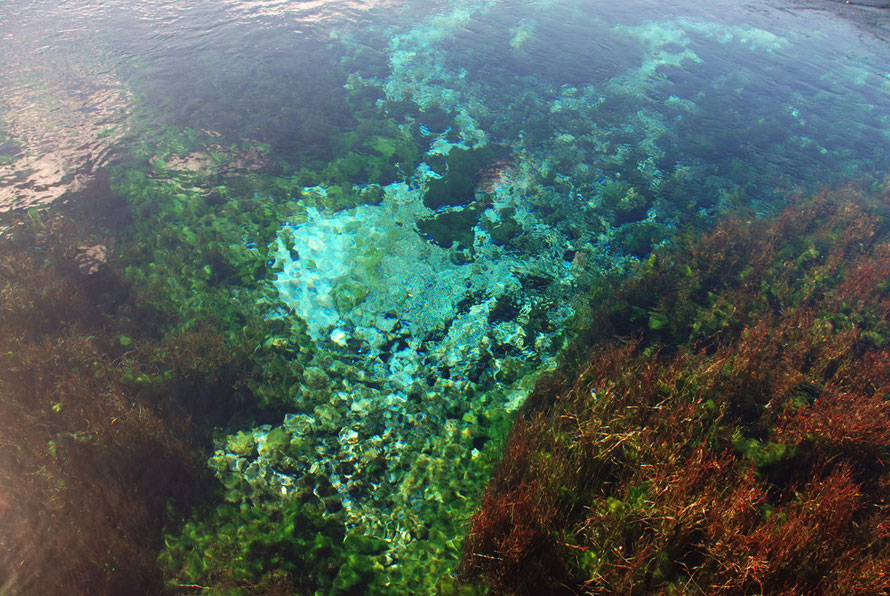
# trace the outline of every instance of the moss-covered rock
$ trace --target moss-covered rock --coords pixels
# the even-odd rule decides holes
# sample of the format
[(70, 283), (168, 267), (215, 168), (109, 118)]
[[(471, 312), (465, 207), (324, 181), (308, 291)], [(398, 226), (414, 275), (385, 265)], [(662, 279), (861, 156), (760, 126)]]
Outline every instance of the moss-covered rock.
[(435, 210), (445, 207), (464, 206), (468, 205), (476, 199), (476, 188), (479, 174), (488, 167), (499, 155), (499, 150), (489, 146), (472, 149), (464, 149), (453, 147), (449, 152), (447, 158), (447, 173), (440, 178), (429, 180), (424, 198), (424, 205)]
[(468, 207), (442, 213), (418, 220), (417, 225), (418, 231), (423, 237), (436, 244), (445, 248), (467, 249), (472, 248), (475, 237), (474, 229), (479, 220), (480, 209), (476, 207)]

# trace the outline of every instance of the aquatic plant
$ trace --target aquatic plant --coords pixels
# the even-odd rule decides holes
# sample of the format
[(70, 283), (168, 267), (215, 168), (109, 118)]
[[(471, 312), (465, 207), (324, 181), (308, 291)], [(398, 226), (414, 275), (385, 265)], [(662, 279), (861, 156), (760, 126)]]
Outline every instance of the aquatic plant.
[(174, 346), (160, 347), (148, 324), (128, 300), (128, 291), (111, 264), (84, 260), (91, 243), (89, 232), (55, 210), (41, 213), (5, 214), (2, 221), (9, 226), (0, 243), (0, 466), (0, 563), (4, 592), (66, 594), (96, 591), (153, 593), (162, 590), (162, 578), (155, 561), (170, 499), (184, 507), (194, 500), (204, 473), (186, 414), (175, 398), (195, 390), (193, 383), (181, 384), (166, 373), (171, 370), (163, 355)]
[(336, 158), (326, 165), (320, 172), (319, 181), (331, 185), (347, 184), (354, 185), (380, 184), (385, 185), (407, 177), (415, 168), (420, 161), (420, 149), (410, 134), (400, 129), (393, 119), (369, 118), (360, 123), (355, 129), (339, 134), (333, 142)]
[(160, 562), (163, 568), (174, 572), (177, 579), (169, 582), (171, 588), (199, 588), (232, 593), (319, 594), (366, 593), (376, 585), (376, 592), (384, 591), (380, 585), (381, 555), (387, 548), (385, 542), (348, 531), (336, 515), (323, 516), (324, 506), (315, 497), (308, 499), (294, 499), (282, 507), (239, 507), (223, 504), (196, 522), (189, 522), (177, 536), (168, 536)]
[[(240, 369), (233, 368), (231, 382), (242, 390), (246, 410), (277, 406), (295, 397), (281, 386), (293, 386), (300, 378), (303, 362), (294, 356), (308, 345), (296, 321), (292, 326), (267, 319), (269, 290), (263, 283), (268, 273), (268, 246), (279, 230), (280, 221), (299, 211), (295, 203), (301, 192), (296, 178), (259, 174), (267, 165), (266, 148), (252, 144), (241, 148), (222, 148), (214, 137), (188, 129), (167, 128), (132, 154), (129, 162), (108, 169), (113, 192), (126, 201), (133, 223), (117, 241), (128, 249), (117, 255), (124, 268), (124, 277), (134, 290), (134, 300), (157, 313), (156, 321), (171, 338), (179, 335), (201, 338), (201, 329), (210, 330), (223, 342), (217, 349), (242, 356)], [(178, 364), (190, 367), (188, 354)], [(198, 367), (202, 361), (199, 354), (192, 354)]]
[(889, 248), (885, 187), (872, 196), (852, 189), (795, 201), (773, 222), (737, 215), (701, 237), (686, 236), (672, 248), (656, 252), (610, 297), (598, 294), (589, 330), (581, 332), (560, 370), (540, 383), (522, 411), (468, 537), (462, 567), (465, 580), (480, 579), (498, 593), (543, 593), (566, 587), (578, 593), (657, 593), (674, 591), (880, 593), (890, 588), (887, 497), (890, 420), (886, 314), (890, 306), (885, 289)]
[[(559, 507), (566, 498), (591, 526), (619, 528), (627, 545), (641, 542), (632, 532), (666, 523), (653, 506), (680, 518), (672, 503), (719, 501), (717, 482), (730, 483), (740, 462), (749, 468), (749, 501), (764, 504), (764, 519), (798, 520), (801, 528), (822, 515), (783, 501), (792, 489), (784, 478), (802, 459), (822, 485), (801, 478), (801, 499), (836, 492), (839, 512), (854, 506), (861, 468), (885, 454), (882, 400), (828, 391), (809, 377), (822, 365), (810, 364), (790, 403), (803, 412), (786, 423), (773, 409), (768, 365), (787, 354), (744, 317), (784, 315), (799, 296), (775, 281), (759, 277), (744, 253), (701, 272), (708, 251), (686, 264), (646, 259), (684, 224), (705, 222), (729, 204), (757, 196), (778, 197), (782, 184), (824, 182), (825, 168), (843, 160), (846, 173), (882, 164), (882, 145), (871, 146), (870, 161), (846, 159), (887, 122), (866, 93), (807, 114), (794, 90), (749, 87), (743, 60), (727, 76), (712, 76), (726, 56), (708, 56), (718, 45), (735, 44), (744, 52), (788, 48), (789, 40), (755, 29), (680, 20), (613, 28), (578, 5), (569, 20), (547, 14), (563, 6), (541, 1), (516, 12), (514, 3), (460, 0), (405, 31), (361, 26), (361, 32), (332, 32), (322, 43), (312, 33), (298, 43), (319, 69), (305, 69), (303, 60), (255, 60), (256, 53), (203, 52), (180, 69), (139, 68), (125, 79), (144, 105), (160, 106), (108, 172), (114, 193), (126, 199), (133, 225), (108, 233), (110, 261), (100, 284), (57, 245), (50, 269), (75, 281), (45, 290), (11, 295), (11, 338), (45, 341), (25, 349), (14, 341), (8, 355), (14, 381), (49, 375), (51, 387), (40, 386), (41, 413), (34, 426), (65, 431), (46, 445), (62, 462), (96, 446), (97, 460), (111, 459), (89, 409), (129, 402), (146, 433), (172, 413), (216, 428), (209, 465), (220, 484), (203, 505), (191, 512), (171, 508), (161, 562), (171, 586), (186, 590), (456, 591), (447, 576), (454, 569), (462, 525), (498, 441), (491, 439), (508, 413), (525, 396), (524, 381), (562, 345), (558, 328), (578, 305), (576, 293), (599, 281), (590, 310), (600, 325), (589, 336), (630, 335), (630, 351), (602, 347), (603, 368), (591, 368), (598, 377), (619, 380), (598, 390), (618, 414), (600, 430), (565, 428), (546, 439), (517, 437), (509, 456), (524, 463), (515, 473), (546, 469), (579, 437), (609, 459), (596, 474), (617, 486), (604, 502), (591, 505), (562, 486), (523, 485), (511, 498), (492, 504), (501, 520), (544, 512), (534, 528), (509, 536), (504, 551), (520, 560), (529, 551), (581, 578), (625, 563), (620, 555), (601, 555), (608, 533), (563, 538), (577, 558), (548, 552), (538, 537), (562, 521)], [(631, 391), (631, 371), (648, 383), (661, 376), (687, 392), (685, 376), (708, 379), (707, 358), (721, 353), (733, 368), (721, 370), (730, 377), (743, 369), (745, 381), (712, 380), (715, 395), (684, 411), (682, 403), (659, 402), (657, 408), (676, 409), (665, 419), (679, 428), (699, 414), (723, 452), (682, 452), (697, 487), (678, 482), (676, 465), (657, 468), (672, 447), (641, 431), (684, 437), (625, 415), (622, 394)], [(855, 288), (881, 284), (882, 266), (864, 267), (848, 294), (856, 305), (798, 320), (830, 339), (814, 339), (813, 359), (835, 348), (830, 329), (853, 329), (863, 350), (880, 350), (887, 344), (886, 316)], [(355, 251), (336, 251), (350, 269), (342, 275), (310, 256), (307, 230), (323, 231), (325, 224), (350, 223)], [(325, 269), (334, 287), (316, 294), (335, 306), (320, 322), (271, 281), (299, 292), (322, 278), (309, 271)], [(649, 581), (681, 583), (673, 557), (689, 568), (684, 542), (661, 544)], [(646, 282), (615, 299), (599, 278), (643, 259)], [(825, 241), (792, 248), (787, 267), (807, 272), (826, 252)], [(586, 38), (605, 45), (581, 44), (556, 53), (543, 50), (581, 24)], [(806, 175), (776, 168), (795, 145)], [(546, 390), (534, 395), (526, 411), (556, 411)], [(777, 51), (778, 60), (753, 59), (756, 67), (783, 68), (797, 56)], [(725, 271), (732, 272), (728, 287), (761, 297), (747, 305), (720, 284)], [(405, 253), (435, 252), (422, 275)], [(59, 465), (28, 468), (62, 480), (69, 471)], [(0, 138), (0, 168), (20, 150)], [(625, 479), (638, 461), (652, 461), (650, 475)], [(155, 122), (190, 118), (191, 127), (157, 129)], [(65, 293), (96, 299), (105, 306), (66, 302)], [(371, 227), (402, 228), (382, 243)], [(751, 342), (737, 354), (726, 345), (735, 336)], [(118, 496), (117, 480), (103, 476), (98, 485)], [(822, 469), (806, 457), (846, 462)], [(178, 446), (161, 440), (161, 462)], [(274, 38), (278, 26), (261, 27), (263, 38)], [(159, 84), (165, 76), (183, 77), (180, 85)], [(599, 435), (626, 432), (612, 445)], [(323, 240), (345, 235), (332, 224)], [(51, 359), (44, 372), (36, 363), (40, 353)], [(544, 463), (534, 463), (542, 444), (547, 449)], [(703, 449), (693, 431), (689, 449)], [(149, 510), (155, 513), (160, 497), (152, 495)], [(859, 408), (855, 426), (846, 412)]]
[[(350, 218), (349, 208), (373, 209), (380, 200), (377, 184), (359, 186), (338, 178), (342, 170), (285, 174), (281, 164), (269, 164), (263, 146), (221, 147), (215, 137), (194, 131), (169, 128), (110, 171), (112, 188), (129, 206), (134, 223), (121, 236), (112, 257), (123, 266), (131, 298), (150, 317), (164, 366), (153, 368), (130, 362), (120, 368), (124, 385), (175, 402), (221, 431), (210, 466), (220, 483), (192, 513), (171, 509), (160, 565), (169, 585), (239, 590), (358, 591), (386, 581), (392, 591), (419, 584), (415, 569), (437, 570), (420, 582), (431, 589), (458, 564), (461, 531), (497, 446), (492, 436), (505, 417), (498, 403), (458, 405), (466, 384), (414, 389), (409, 408), (398, 395), (388, 408), (373, 400), (380, 382), (355, 366), (349, 349), (308, 339), (314, 329), (293, 312), (284, 317), (270, 278), (276, 274), (277, 250), (289, 255), (304, 248), (281, 222), (304, 220), (308, 213), (324, 213), (329, 218)], [(425, 425), (448, 420), (448, 431), (434, 437), (413, 436), (411, 441), (425, 443), (425, 453), (409, 453), (402, 441), (379, 442), (392, 425), (412, 420)], [(339, 309), (357, 308), (364, 297), (343, 283), (335, 289)], [(371, 139), (355, 136), (343, 151), (362, 141), (387, 149), (382, 128), (363, 130)], [(374, 273), (379, 252), (362, 236), (361, 264)], [(350, 430), (361, 443), (342, 442), (342, 453), (328, 454), (332, 440)], [(129, 330), (118, 338), (131, 349), (140, 346), (139, 334)], [(386, 541), (386, 557), (367, 552), (367, 541)], [(282, 520), (294, 520), (297, 532), (280, 533)], [(429, 455), (452, 445), (448, 461)], [(257, 423), (281, 421), (282, 410), (291, 412), (278, 427)], [(399, 502), (399, 523), (392, 523), (394, 502)], [(360, 424), (351, 424), (356, 412), (364, 412)], [(340, 502), (362, 500), (362, 509)], [(314, 422), (297, 427), (307, 416)], [(415, 243), (425, 243), (408, 230)]]
[[(561, 344), (556, 327), (576, 305), (565, 290), (588, 287), (608, 270), (622, 271), (672, 236), (681, 224), (706, 221), (751, 187), (762, 191), (768, 180), (740, 158), (714, 164), (715, 144), (698, 134), (720, 110), (669, 94), (684, 88), (659, 73), (699, 62), (685, 28), (705, 37), (726, 33), (704, 25), (667, 23), (642, 30), (616, 30), (619, 36), (640, 38), (645, 46), (639, 67), (602, 85), (585, 80), (579, 89), (547, 77), (481, 77), (450, 57), (451, 37), (474, 14), (498, 9), (489, 3), (465, 2), (401, 36), (385, 30), (335, 38), (347, 66), (359, 65), (358, 55), (376, 54), (371, 73), (351, 73), (334, 96), (360, 118), (335, 131), (327, 114), (321, 135), (302, 130), (318, 147), (285, 164), (258, 143), (225, 144), (212, 134), (171, 128), (146, 143), (142, 152), (112, 171), (113, 187), (131, 202), (136, 224), (128, 242), (126, 275), (141, 300), (155, 308), (165, 338), (194, 350), (166, 373), (204, 379), (202, 358), (231, 354), (233, 366), (215, 370), (233, 386), (217, 419), (222, 427), (210, 465), (222, 484), (222, 495), (240, 508), (230, 515), (251, 526), (258, 506), (269, 519), (279, 519), (293, 507), (289, 490), (305, 478), (311, 491), (334, 489), (344, 498), (350, 524), (365, 524), (368, 534), (393, 540), (388, 578), (410, 585), (409, 565), (448, 572), (456, 546), (453, 518), (470, 507), (464, 487), (485, 475), (473, 452), (490, 430), (491, 411), (517, 403), (518, 390), (485, 407), (478, 402), (494, 383), (513, 383), (530, 373)], [(420, 244), (419, 250), (453, 247), (431, 280), (456, 267), (495, 258), (510, 288), (510, 295), (477, 290), (458, 297), (395, 284), (418, 265), (393, 251)], [(735, 326), (733, 304), (724, 301), (686, 321), (642, 296), (629, 310), (614, 304), (611, 323), (620, 328), (629, 321), (660, 341), (692, 332), (705, 339)], [(193, 545), (225, 544), (231, 533), (212, 505), (198, 510), (183, 536), (173, 525), (164, 559), (167, 574), (180, 583), (232, 582), (214, 564), (205, 569), (182, 564), (179, 555)], [(349, 276), (311, 257), (310, 234), (350, 223), (356, 251), (330, 251), (354, 268)], [(794, 451), (781, 443), (741, 434), (730, 443), (766, 469)], [(396, 313), (423, 314), (430, 294), (446, 307), (414, 338)], [(397, 237), (411, 240), (385, 243), (366, 231), (393, 225), (392, 205), (418, 207), (399, 214)], [(531, 21), (504, 40), (516, 52), (533, 42)], [(322, 318), (293, 295), (313, 295), (334, 305)], [(752, 143), (783, 149), (769, 135), (776, 120), (765, 118)], [(149, 371), (133, 370), (126, 382), (146, 387), (158, 380)], [(399, 289), (396, 300), (375, 300), (374, 286)], [(416, 366), (422, 353), (446, 366), (427, 369)], [(380, 285), (384, 253), (396, 275)], [(269, 580), (261, 574), (242, 579), (242, 587)], [(213, 414), (221, 410), (208, 400), (195, 409)], [(439, 353), (417, 347), (421, 341), (446, 347)], [(768, 197), (776, 195), (775, 172), (769, 172)], [(753, 46), (769, 49), (781, 40), (765, 38)], [(335, 281), (330, 292), (317, 289), (319, 279)], [(462, 485), (449, 474), (469, 468)], [(752, 31), (730, 35), (745, 44)], [(494, 147), (502, 151), (503, 163), (493, 162)], [(290, 582), (288, 567), (274, 581)], [(393, 512), (400, 521), (383, 529)], [(458, 463), (443, 463), (439, 450)], [(749, 113), (730, 114), (739, 123)]]

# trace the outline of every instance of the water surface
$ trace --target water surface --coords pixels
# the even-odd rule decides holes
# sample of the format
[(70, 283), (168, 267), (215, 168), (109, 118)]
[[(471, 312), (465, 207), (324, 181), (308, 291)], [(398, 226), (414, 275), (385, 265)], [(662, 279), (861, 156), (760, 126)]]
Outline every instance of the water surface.
[[(154, 524), (160, 576), (176, 585), (267, 585), (272, 571), (311, 578), (291, 590), (373, 589), (423, 593), (454, 571), (465, 521), (481, 492), (511, 417), (541, 372), (554, 366), (568, 335), (585, 321), (587, 295), (607, 276), (622, 276), (678, 234), (704, 230), (733, 209), (770, 217), (792, 196), (851, 184), (865, 189), (883, 180), (890, 158), (890, 75), (884, 14), (874, 7), (784, 2), (701, 3), (454, 0), (450, 2), (78, 2), (13, 0), (0, 7), (0, 204), (7, 229), (21, 229), (25, 209), (78, 222), (59, 250), (101, 301), (113, 301), (109, 319), (141, 322), (125, 333), (114, 331), (113, 378), (138, 400), (181, 403), (198, 437), (194, 446), (211, 473), (195, 483), (218, 491)], [(318, 525), (317, 534), (267, 538), (287, 551), (246, 570), (224, 557), (262, 536), (283, 518)], [(165, 346), (155, 365), (122, 372), (121, 359), (139, 333)], [(117, 293), (93, 276), (104, 270), (125, 290)], [(9, 574), (12, 590), (33, 588), (20, 574)], [(216, 351), (188, 337), (211, 337), (225, 348)], [(238, 364), (219, 365), (225, 352), (244, 355)], [(170, 388), (175, 379), (188, 379), (190, 390)], [(313, 550), (316, 535), (336, 546)]]

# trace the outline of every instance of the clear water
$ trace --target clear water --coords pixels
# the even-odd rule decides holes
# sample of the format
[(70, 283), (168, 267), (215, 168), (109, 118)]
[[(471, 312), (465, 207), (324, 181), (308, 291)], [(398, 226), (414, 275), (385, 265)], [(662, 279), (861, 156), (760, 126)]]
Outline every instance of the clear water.
[[(868, 186), (890, 166), (890, 64), (883, 13), (866, 6), (780, 2), (577, 2), (573, 0), (412, 2), (382, 1), (102, 2), (9, 0), (0, 7), (0, 208), (9, 227), (23, 209), (71, 208), (72, 217), (100, 220), (87, 245), (103, 247), (99, 265), (125, 270), (125, 280), (185, 327), (217, 311), (220, 328), (228, 332), (243, 311), (258, 314), (277, 329), (258, 342), (258, 367), (288, 360), (299, 372), (266, 386), (253, 413), (191, 411), (197, 427), (216, 428), (208, 467), (226, 490), (216, 500), (280, 510), (296, 494), (336, 499), (344, 528), (386, 542), (379, 563), (390, 591), (426, 590), (455, 569), (463, 524), (484, 484), (502, 428), (541, 372), (553, 366), (567, 334), (584, 315), (584, 294), (605, 275), (621, 274), (677, 234), (702, 229), (733, 208), (770, 216), (793, 194), (852, 184)], [(198, 581), (162, 556), (167, 580), (190, 585)], [(191, 544), (171, 523), (167, 542)], [(13, 589), (33, 589), (11, 574)]]

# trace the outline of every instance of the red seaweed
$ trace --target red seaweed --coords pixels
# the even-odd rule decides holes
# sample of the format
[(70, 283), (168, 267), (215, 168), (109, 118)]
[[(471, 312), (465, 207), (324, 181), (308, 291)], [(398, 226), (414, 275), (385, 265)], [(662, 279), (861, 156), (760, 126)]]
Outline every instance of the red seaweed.
[(850, 189), (796, 200), (773, 222), (735, 215), (707, 235), (683, 237), (671, 247), (656, 253), (612, 294), (600, 292), (591, 312), (589, 329), (581, 331), (561, 368), (540, 383), (518, 417), (504, 455), (471, 526), (461, 569), (465, 582), (483, 581), (496, 593), (782, 593), (878, 594), (890, 591), (890, 441), (890, 236), (885, 195), (871, 196)]

